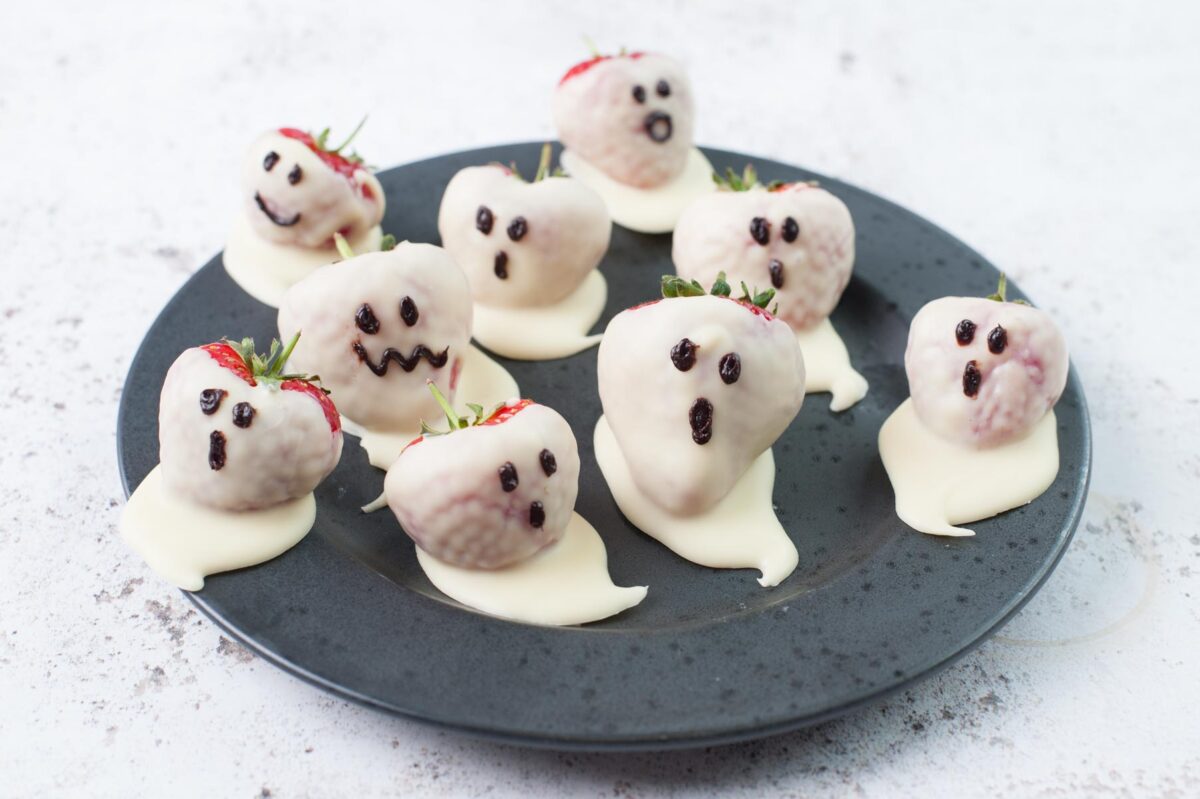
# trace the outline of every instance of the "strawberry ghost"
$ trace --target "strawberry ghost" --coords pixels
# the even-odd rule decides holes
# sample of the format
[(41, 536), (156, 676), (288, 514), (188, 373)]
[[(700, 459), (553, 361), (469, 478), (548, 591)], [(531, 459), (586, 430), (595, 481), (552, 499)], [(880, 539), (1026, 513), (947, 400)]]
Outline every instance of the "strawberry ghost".
[(334, 233), (339, 233), (352, 241), (380, 223), (386, 206), (383, 191), (378, 179), (365, 167), (358, 154), (342, 155), (343, 150), (361, 127), (361, 123), (348, 140), (336, 148), (327, 147), (329, 128), (316, 136), (294, 128), (282, 128), (264, 133), (251, 145), (242, 168), (242, 191), (246, 215), (255, 233), (262, 238), (277, 244), (303, 248), (326, 248), (332, 253)]

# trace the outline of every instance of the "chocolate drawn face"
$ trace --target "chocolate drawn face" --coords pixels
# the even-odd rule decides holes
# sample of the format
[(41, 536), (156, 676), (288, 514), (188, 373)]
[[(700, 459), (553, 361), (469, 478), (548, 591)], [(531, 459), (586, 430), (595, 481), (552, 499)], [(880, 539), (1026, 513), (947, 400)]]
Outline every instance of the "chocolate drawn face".
[[(440, 369), (445, 366), (449, 358), (449, 345), (436, 352), (424, 343), (414, 344), (407, 356), (403, 351), (390, 346), (385, 347), (378, 359), (372, 358), (360, 335), (351, 342), (351, 348), (362, 364), (378, 377), (386, 377), (391, 363), (395, 363), (404, 373), (413, 372), (423, 358), (433, 369)], [(369, 336), (379, 335), (384, 326), (370, 304), (362, 303), (354, 313), (355, 326), (363, 334)], [(411, 296), (406, 295), (397, 302), (399, 322), (405, 327), (414, 328), (420, 321), (420, 313), (416, 303)]]
[[(681, 339), (670, 349), (670, 360), (675, 369), (681, 372), (688, 372), (699, 363), (701, 369), (707, 365), (716, 369), (724, 385), (732, 385), (741, 378), (741, 359), (737, 352), (727, 352), (712, 364), (707, 363), (711, 358), (701, 355), (701, 346), (686, 337)], [(693, 441), (698, 445), (707, 444), (713, 437), (714, 406), (712, 402), (704, 397), (698, 397), (692, 403), (687, 413)]]

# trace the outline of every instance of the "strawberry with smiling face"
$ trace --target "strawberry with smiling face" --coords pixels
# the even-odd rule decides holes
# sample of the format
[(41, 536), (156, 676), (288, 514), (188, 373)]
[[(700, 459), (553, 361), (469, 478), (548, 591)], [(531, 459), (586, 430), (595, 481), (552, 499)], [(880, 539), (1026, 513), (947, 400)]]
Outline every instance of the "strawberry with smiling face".
[(336, 148), (328, 147), (328, 128), (316, 136), (294, 128), (282, 128), (264, 133), (251, 145), (242, 169), (242, 189), (247, 217), (255, 234), (277, 244), (313, 249), (332, 246), (335, 232), (353, 240), (381, 222), (385, 206), (383, 190), (378, 180), (365, 166), (357, 154), (344, 155), (343, 151), (361, 127), (362, 122), (348, 140)]
[(432, 382), (429, 387), (448, 419), (449, 430), (441, 433), (426, 426), (423, 436), (409, 444), (389, 469), (385, 483), (386, 500), (407, 534), (426, 552), (445, 563), (469, 569), (499, 569), (525, 559), (560, 540), (572, 515), (577, 494), (580, 463), (576, 441), (568, 423), (556, 411), (527, 399), (511, 401), (487, 415), (480, 406), (472, 406), (476, 418), (470, 423), (456, 414)]
[(915, 412), (923, 425), (947, 440), (973, 448), (994, 447), (1017, 440), (1028, 434), (1055, 404), (1064, 390), (1069, 366), (1067, 348), (1061, 332), (1048, 314), (1027, 304), (1006, 301), (1006, 282), (1002, 274), (998, 292), (988, 298), (944, 297), (926, 304), (912, 320), (905, 357), (905, 367)]
[(557, 303), (575, 291), (598, 264), (609, 246), (612, 225), (601, 197), (578, 180), (549, 174), (551, 148), (546, 144), (533, 182), (527, 182), (513, 169), (496, 164), (464, 168), (455, 175), (446, 188), (439, 211), (438, 227), (444, 246), (467, 274), (474, 299), (482, 305), (508, 307), (534, 307)]
[(652, 53), (621, 53), (615, 56), (598, 55), (571, 68), (560, 81), (553, 98), (554, 119), (562, 144), (616, 181), (643, 189), (662, 185), (679, 175), (684, 169), (692, 145), (694, 113), (692, 90), (682, 65), (669, 57)]
[(755, 459), (774, 443), (798, 413), (804, 396), (805, 367), (796, 338), (788, 326), (765, 309), (773, 296), (770, 290), (752, 297), (743, 284), (744, 298), (734, 301), (722, 274), (709, 295), (701, 286), (672, 276), (663, 278), (664, 298), (632, 308), (616, 316), (608, 326), (598, 352), (598, 383), (604, 414), (634, 480), (642, 493), (670, 513), (686, 517), (701, 513), (722, 500)]
[(849, 282), (855, 255), (855, 229), (848, 209), (835, 195), (808, 183), (761, 185), (753, 168), (748, 166), (741, 177), (729, 170), (725, 179), (717, 179), (719, 191), (700, 197), (685, 210), (674, 231), (672, 257), (679, 276), (706, 284), (724, 270), (731, 280), (774, 287), (779, 317), (798, 331), (810, 329), (829, 316)]
[(343, 442), (338, 412), (325, 392), (308, 377), (281, 373), (298, 335), (284, 349), (274, 340), (268, 357), (255, 354), (253, 340), (215, 342), (184, 351), (170, 367), (161, 390), (159, 413), (160, 466), (166, 486), (175, 494), (206, 506), (238, 512), (270, 507), (309, 494), (339, 462)]

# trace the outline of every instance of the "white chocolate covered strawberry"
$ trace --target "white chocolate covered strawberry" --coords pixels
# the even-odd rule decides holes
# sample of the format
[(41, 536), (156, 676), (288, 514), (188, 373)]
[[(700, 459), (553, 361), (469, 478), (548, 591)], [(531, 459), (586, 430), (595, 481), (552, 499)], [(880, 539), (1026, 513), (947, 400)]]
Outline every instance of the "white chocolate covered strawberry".
[(666, 184), (683, 171), (692, 145), (694, 112), (692, 91), (682, 64), (668, 57), (652, 53), (635, 52), (608, 56), (598, 55), (571, 68), (560, 81), (553, 98), (554, 119), (561, 143), (616, 181), (643, 189)]
[(282, 351), (275, 341), (267, 358), (256, 356), (252, 339), (238, 343), (223, 341), (189, 349), (180, 355), (168, 370), (160, 396), (159, 429), (161, 471), (167, 487), (176, 495), (213, 508), (238, 511), (267, 508), (308, 494), (336, 467), (344, 444), (337, 410), (324, 391), (306, 377), (281, 374), (294, 340)]
[(356, 154), (342, 155), (350, 139), (335, 149), (327, 146), (328, 128), (317, 136), (294, 128), (281, 128), (263, 133), (251, 146), (242, 167), (242, 189), (245, 212), (254, 231), (262, 238), (277, 244), (306, 248), (331, 248), (335, 232), (353, 240), (380, 223), (386, 203), (381, 185)]
[(611, 222), (602, 198), (576, 179), (549, 175), (550, 145), (545, 146), (536, 176), (528, 183), (513, 169), (497, 164), (464, 168), (456, 174), (445, 189), (439, 213), (438, 226), (443, 245), (467, 274), (476, 303), (501, 307), (535, 307), (557, 303), (577, 289), (606, 253), (611, 235)]
[(1049, 314), (1025, 304), (1005, 301), (1005, 282), (1002, 276), (998, 293), (989, 298), (945, 297), (926, 304), (912, 320), (904, 362), (914, 408), (922, 424), (945, 439), (972, 447), (992, 447), (1022, 438), (1056, 404), (1065, 386), (1068, 370), (1068, 351), (1062, 334)]
[(825, 190), (808, 183), (760, 185), (752, 166), (741, 177), (729, 170), (717, 192), (701, 196), (685, 210), (674, 231), (672, 257), (679, 276), (707, 284), (724, 270), (732, 281), (773, 286), (778, 307), (776, 315), (797, 330), (808, 330), (827, 318), (837, 304), (849, 280), (855, 256), (855, 228), (846, 204)]
[(721, 501), (756, 458), (774, 443), (798, 413), (804, 396), (805, 367), (795, 336), (789, 327), (766, 310), (771, 291), (734, 301), (722, 276), (709, 295), (699, 284), (664, 277), (664, 298), (629, 309), (616, 316), (608, 326), (598, 352), (598, 382), (604, 414), (640, 492), (674, 515), (687, 516), (701, 513)]
[(575, 438), (567, 422), (556, 411), (528, 400), (514, 400), (487, 415), (476, 405), (474, 422), (459, 418), (432, 384), (433, 395), (440, 400), (451, 427), (447, 435), (426, 428), (425, 435), (409, 444), (389, 469), (384, 483), (387, 502), (407, 534), (425, 551), (442, 562), (468, 569), (499, 569), (525, 559), (561, 539), (572, 516), (577, 493), (580, 464)]
[(376, 431), (416, 431), (422, 418), (433, 418), (440, 410), (424, 386), (427, 379), (439, 381), (453, 399), (471, 333), (472, 307), (467, 280), (455, 262), (441, 247), (403, 242), (388, 251), (363, 254), (320, 268), (287, 291), (279, 308), (279, 327), (285, 337), (301, 329), (305, 335), (291, 358), (296, 368), (321, 375), (323, 384), (332, 391), (343, 414), (359, 424)]

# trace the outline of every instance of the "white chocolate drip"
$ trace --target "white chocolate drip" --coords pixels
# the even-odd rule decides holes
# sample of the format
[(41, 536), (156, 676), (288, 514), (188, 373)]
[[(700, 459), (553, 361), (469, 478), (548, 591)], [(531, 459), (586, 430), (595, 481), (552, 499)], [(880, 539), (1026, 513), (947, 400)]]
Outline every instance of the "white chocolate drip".
[(575, 291), (559, 303), (543, 307), (505, 308), (474, 304), (473, 335), (476, 341), (497, 354), (514, 359), (535, 361), (566, 357), (582, 351), (598, 343), (603, 335), (586, 335), (602, 314), (607, 297), (607, 286), (604, 276), (598, 271), (592, 271)]
[(838, 412), (848, 409), (864, 398), (869, 387), (866, 379), (852, 368), (846, 346), (828, 318), (810, 330), (798, 331), (796, 335), (804, 359), (806, 374), (805, 393), (810, 394), (824, 392), (832, 392), (830, 410)]

